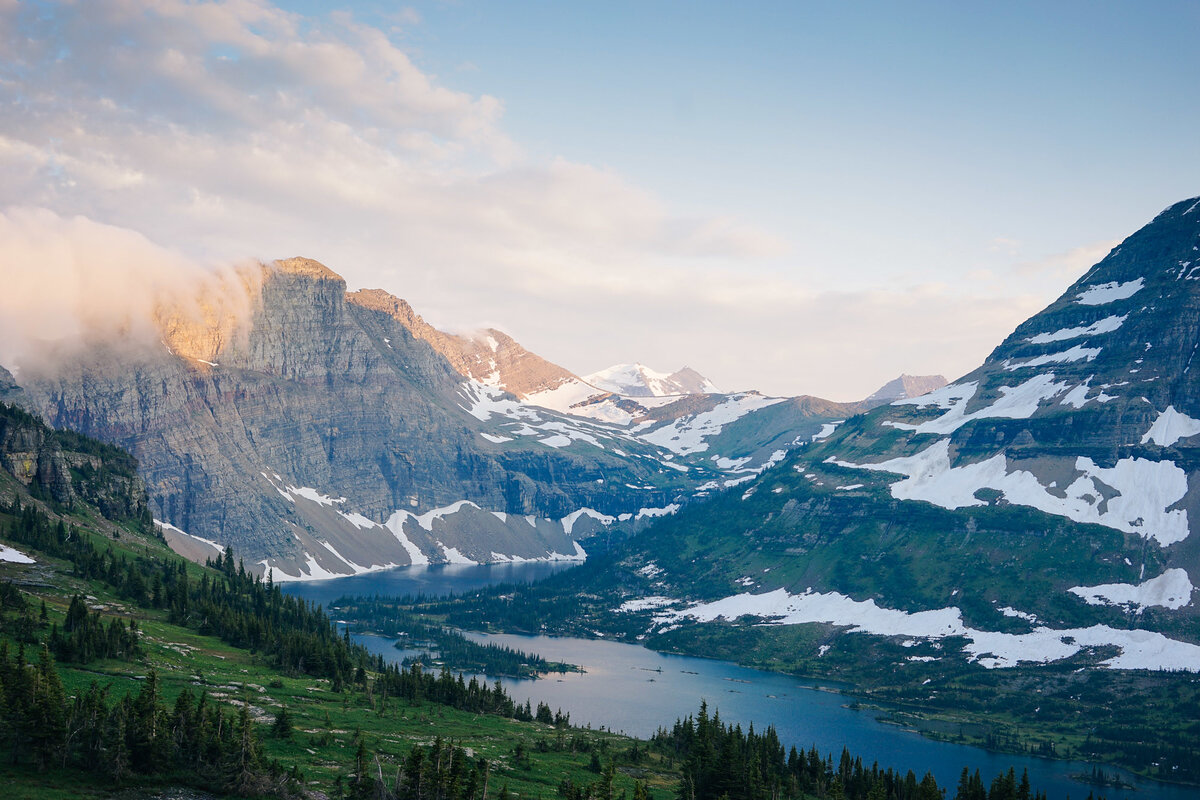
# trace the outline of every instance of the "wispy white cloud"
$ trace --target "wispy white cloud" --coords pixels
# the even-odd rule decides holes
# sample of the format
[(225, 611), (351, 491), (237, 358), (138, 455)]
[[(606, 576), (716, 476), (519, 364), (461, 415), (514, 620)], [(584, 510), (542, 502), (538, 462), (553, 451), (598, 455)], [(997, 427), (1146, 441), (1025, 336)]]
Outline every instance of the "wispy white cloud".
[(1022, 261), (1015, 266), (1014, 270), (1017, 274), (1060, 283), (1064, 288), (1082, 275), (1092, 266), (1104, 258), (1122, 240), (1114, 239), (1087, 244), (1034, 260)]
[[(41, 207), (49, 212), (11, 211), (3, 219), (10, 243), (19, 240), (21, 224), (84, 243), (52, 281), (38, 281), (36, 257), (0, 259), (0, 278), (21, 281), (25, 308), (31, 308), (37, 288), (75, 280), (83, 292), (122, 268), (116, 253), (134, 252), (127, 260), (187, 272), (198, 262), (305, 255), (325, 261), (356, 286), (381, 286), (408, 298), (434, 322), (461, 328), (483, 319), (507, 319), (528, 345), (582, 372), (612, 360), (650, 360), (664, 368), (686, 361), (711, 373), (718, 384), (854, 397), (901, 370), (964, 371), (1038, 303), (991, 292), (965, 292), (924, 284), (883, 292), (835, 293), (814, 288), (799, 271), (780, 268), (792, 250), (786, 237), (732, 216), (694, 217), (675, 213), (658, 197), (611, 170), (561, 159), (534, 160), (504, 131), (502, 100), (453, 90), (421, 68), (390, 35), (341, 12), (317, 19), (300, 17), (259, 0), (215, 2), (96, 0), (80, 3), (19, 4), (0, 2), (0, 207)], [(140, 267), (108, 279), (116, 287), (159, 274)], [(11, 302), (1, 310), (16, 325), (29, 315)], [(1086, 255), (1068, 256), (1044, 269), (1067, 269)], [(38, 252), (25, 246), (4, 245), (17, 255)]]

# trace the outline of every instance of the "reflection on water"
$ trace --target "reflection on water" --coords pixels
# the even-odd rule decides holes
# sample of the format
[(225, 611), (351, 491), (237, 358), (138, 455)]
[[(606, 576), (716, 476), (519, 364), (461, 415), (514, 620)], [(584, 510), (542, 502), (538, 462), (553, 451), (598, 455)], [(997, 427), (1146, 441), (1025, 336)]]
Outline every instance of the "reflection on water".
[(454, 593), (462, 593), (487, 586), (503, 583), (531, 583), (577, 565), (575, 562), (521, 562), (485, 565), (459, 565), (449, 564), (424, 567), (404, 567), (332, 580), (289, 582), (281, 585), (285, 592), (327, 607), (341, 597), (369, 596), (401, 597), (407, 595), (443, 596)]
[[(1090, 788), (1069, 778), (1071, 774), (1090, 772), (1090, 765), (990, 753), (973, 747), (929, 740), (898, 726), (879, 722), (871, 711), (847, 708), (847, 697), (785, 675), (744, 668), (726, 662), (657, 653), (637, 645), (564, 637), (472, 634), (468, 636), (478, 642), (492, 642), (583, 667), (587, 672), (554, 675), (538, 680), (501, 679), (516, 701), (543, 702), (570, 714), (573, 724), (599, 726), (644, 737), (684, 716), (695, 713), (702, 699), (725, 721), (760, 727), (773, 723), (784, 746), (811, 747), (836, 757), (844, 746), (868, 764), (933, 772), (940, 785), (954, 789), (963, 766), (980, 770), (986, 786), (995, 775), (1011, 766), (1029, 771), (1031, 782), (1052, 800), (1087, 797)], [(286, 584), (284, 590), (324, 604), (344, 595), (444, 594), (466, 591), (494, 583), (533, 581), (564, 568), (563, 564), (507, 564), (478, 567), (407, 568), (320, 583)], [(1196, 800), (1200, 791), (1144, 781), (1125, 775), (1138, 790), (1096, 789), (1110, 800)], [(353, 639), (390, 661), (399, 662), (405, 656), (389, 638), (356, 634)]]

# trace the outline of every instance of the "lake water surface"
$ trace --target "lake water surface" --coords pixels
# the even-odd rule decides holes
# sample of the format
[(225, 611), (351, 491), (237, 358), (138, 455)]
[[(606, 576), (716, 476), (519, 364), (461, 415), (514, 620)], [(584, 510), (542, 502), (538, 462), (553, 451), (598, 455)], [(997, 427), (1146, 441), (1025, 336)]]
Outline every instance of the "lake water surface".
[[(472, 633), (475, 641), (503, 644), (552, 660), (581, 665), (587, 672), (552, 675), (539, 680), (502, 679), (510, 694), (518, 701), (544, 702), (571, 715), (572, 724), (608, 728), (644, 738), (697, 710), (702, 699), (726, 721), (760, 729), (772, 723), (785, 746), (806, 749), (814, 744), (821, 753), (838, 756), (844, 746), (868, 764), (918, 772), (931, 771), (952, 797), (962, 766), (980, 770), (986, 786), (1000, 771), (1028, 769), (1032, 785), (1055, 800), (1086, 798), (1091, 788), (1070, 778), (1070, 774), (1091, 772), (1089, 764), (990, 753), (978, 748), (929, 740), (912, 731), (877, 721), (876, 712), (846, 708), (850, 698), (790, 676), (746, 668), (720, 661), (656, 653), (638, 645), (575, 638)], [(407, 568), (330, 581), (284, 584), (284, 590), (325, 605), (343, 595), (449, 594), (500, 582), (529, 582), (564, 568), (563, 564), (526, 563), (484, 566)], [(1110, 800), (1195, 800), (1200, 791), (1125, 776), (1138, 790), (1096, 789)], [(358, 634), (353, 639), (390, 661), (404, 658), (389, 638)]]

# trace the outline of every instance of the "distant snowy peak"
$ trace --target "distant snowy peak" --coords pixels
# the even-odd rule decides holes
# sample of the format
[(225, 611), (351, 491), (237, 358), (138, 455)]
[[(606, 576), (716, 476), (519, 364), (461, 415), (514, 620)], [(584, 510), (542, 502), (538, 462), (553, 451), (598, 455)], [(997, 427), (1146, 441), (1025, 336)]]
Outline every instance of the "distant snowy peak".
[(600, 389), (620, 395), (634, 397), (657, 397), (692, 394), (713, 394), (721, 392), (711, 381), (689, 367), (685, 367), (673, 373), (661, 373), (639, 363), (616, 365), (584, 377), (585, 382)]
[(939, 389), (947, 385), (948, 381), (941, 375), (916, 376), (905, 374), (901, 375), (885, 384), (862, 402), (869, 407), (891, 403), (898, 400), (914, 398)]

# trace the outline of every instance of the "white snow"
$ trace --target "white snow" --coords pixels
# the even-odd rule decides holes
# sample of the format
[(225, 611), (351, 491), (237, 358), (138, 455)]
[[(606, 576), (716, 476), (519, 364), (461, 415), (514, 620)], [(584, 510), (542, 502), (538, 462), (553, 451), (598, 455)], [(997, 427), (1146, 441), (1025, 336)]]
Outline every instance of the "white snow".
[(670, 450), (679, 455), (684, 455), (706, 451), (709, 446), (707, 439), (720, 433), (723, 427), (754, 411), (782, 402), (785, 398), (770, 398), (754, 393), (732, 395), (709, 411), (681, 417), (642, 436), (644, 440)]
[(575, 524), (582, 516), (587, 516), (596, 520), (605, 526), (613, 524), (617, 521), (615, 517), (601, 513), (590, 508), (580, 508), (561, 519), (561, 523), (566, 534), (571, 535)]
[(1150, 428), (1141, 439), (1142, 444), (1153, 442), (1161, 446), (1171, 446), (1181, 439), (1186, 438), (1200, 434), (1200, 421), (1178, 411), (1171, 405), (1161, 412)]
[[(1026, 419), (1032, 417), (1042, 401), (1051, 399), (1068, 388), (1066, 382), (1056, 382), (1053, 372), (1035, 376), (1015, 387), (1000, 387), (1001, 396), (991, 405), (967, 415), (965, 408), (977, 390), (977, 382), (971, 382), (955, 387), (955, 392), (943, 394), (932, 403), (923, 403), (918, 405), (935, 404), (947, 411), (942, 416), (916, 425), (885, 420), (883, 425), (918, 433), (950, 434), (972, 420), (988, 418)], [(948, 386), (923, 398), (944, 393)]]
[(1019, 618), (1031, 622), (1037, 622), (1037, 616), (1032, 614), (1018, 610), (1009, 606), (1008, 606), (997, 609), (1006, 617)]
[(1041, 626), (1026, 634), (1010, 634), (976, 630), (965, 625), (957, 606), (911, 613), (877, 606), (874, 600), (856, 601), (837, 592), (817, 593), (810, 589), (797, 596), (779, 589), (762, 594), (743, 593), (708, 603), (697, 604), (680, 611), (665, 611), (655, 615), (655, 625), (675, 623), (685, 617), (704, 622), (721, 618), (733, 620), (745, 615), (767, 619), (770, 624), (800, 624), (817, 622), (849, 627), (849, 632), (934, 640), (962, 636), (969, 658), (987, 668), (1011, 667), (1023, 662), (1046, 663), (1073, 656), (1085, 647), (1116, 646), (1122, 652), (1100, 664), (1111, 669), (1165, 669), (1200, 672), (1200, 646), (1169, 639), (1158, 633), (1141, 630), (1120, 630), (1101, 625), (1086, 628), (1056, 630)]
[(605, 422), (626, 426), (632, 421), (633, 415), (609, 401), (584, 402), (607, 392), (585, 382), (572, 378), (551, 389), (547, 389), (527, 395), (524, 402), (563, 413), (596, 419)]
[(475, 503), (465, 500), (459, 500), (447, 506), (433, 509), (420, 515), (415, 515), (402, 511), (396, 512), (400, 514), (406, 514), (416, 521), (424, 530), (432, 532), (434, 521), (459, 512), (465, 507), (469, 506), (478, 509), (479, 507)]
[(658, 566), (655, 562), (651, 561), (642, 567), (636, 570), (636, 574), (652, 579), (662, 574), (664, 570)]
[(1101, 305), (1128, 298), (1144, 287), (1144, 279), (1140, 277), (1134, 280), (1124, 283), (1111, 282), (1090, 287), (1077, 296), (1077, 303), (1084, 305)]
[(1005, 369), (1010, 371), (1024, 368), (1061, 363), (1071, 363), (1083, 360), (1092, 361), (1100, 354), (1103, 348), (1086, 348), (1081, 345), (1076, 345), (1066, 351), (1041, 355), (1023, 362), (1011, 363), (1005, 363)]
[[(333, 573), (320, 566), (311, 554), (306, 553), (306, 566), (301, 568), (298, 575), (292, 575), (283, 571), (279, 568), (272, 566), (268, 568), (272, 579), (276, 583), (295, 581), (322, 580), (347, 577), (347, 573)], [(264, 558), (260, 563), (267, 567), (267, 562)]]
[(628, 600), (622, 603), (616, 610), (617, 612), (626, 613), (642, 611), (650, 609), (659, 608), (676, 603), (674, 599), (662, 596), (649, 596), (647, 597)]
[(472, 565), (478, 563), (469, 558), (455, 548), (446, 545), (439, 542), (447, 563), (451, 564)]
[[(584, 377), (584, 381), (598, 388), (620, 395), (637, 397), (652, 396), (659, 397), (687, 394), (683, 386), (671, 378), (672, 374), (659, 372), (639, 363), (632, 364), (618, 364)], [(719, 393), (719, 389), (705, 378), (699, 392), (711, 394)]]
[(298, 487), (288, 486), (287, 491), (292, 495), (306, 498), (323, 506), (331, 506), (336, 502), (344, 502), (346, 498), (333, 498), (323, 494), (311, 487)]
[(891, 406), (914, 405), (921, 408), (935, 405), (945, 410), (951, 409), (958, 401), (970, 398), (975, 392), (978, 386), (977, 382), (969, 382), (965, 384), (949, 384), (938, 389), (919, 396), (901, 398), (891, 402)]
[(7, 545), (0, 544), (0, 561), (12, 563), (28, 564), (37, 563), (34, 559), (18, 550)]
[(408, 512), (400, 510), (392, 514), (385, 524), (386, 528), (391, 531), (409, 556), (412, 565), (426, 565), (430, 563), (429, 559), (405, 534), (403, 528), (405, 521), (415, 517)]
[(154, 518), (152, 523), (161, 528), (168, 529), (178, 534), (202, 543), (211, 547), (219, 554), (223, 554), (226, 547), (213, 540), (191, 534), (169, 523)]
[[(999, 453), (988, 460), (951, 468), (949, 454), (950, 439), (942, 439), (917, 454), (874, 464), (855, 464), (830, 458), (825, 461), (845, 467), (892, 472), (906, 476), (889, 487), (896, 499), (921, 500), (949, 509), (986, 504), (974, 494), (984, 488), (999, 490), (1008, 501), (1081, 522), (1095, 523), (1155, 540), (1164, 547), (1187, 538), (1189, 532), (1186, 510), (1172, 508), (1187, 492), (1187, 474), (1172, 462), (1132, 458), (1121, 459), (1111, 468), (1101, 468), (1088, 457), (1076, 458), (1075, 469), (1081, 473), (1065, 490), (1065, 498), (1052, 494), (1029, 471), (1008, 472), (1006, 455)], [(1096, 480), (1118, 492), (1106, 500)]]
[(713, 455), (710, 459), (715, 462), (718, 468), (727, 471), (738, 471), (748, 463), (752, 458), (748, 456), (735, 459), (726, 458), (718, 455)]
[(844, 420), (838, 420), (828, 423), (823, 423), (821, 429), (817, 433), (812, 435), (811, 441), (815, 442), (829, 437)]
[(845, 491), (849, 491), (859, 489), (865, 485), (861, 483), (854, 483), (856, 484), (840, 485), (835, 487), (836, 490)]
[(1185, 569), (1175, 568), (1167, 570), (1157, 577), (1139, 584), (1106, 584), (1089, 587), (1074, 587), (1067, 590), (1080, 597), (1090, 605), (1131, 605), (1139, 615), (1148, 607), (1158, 606), (1170, 609), (1179, 609), (1190, 604), (1194, 588)]
[(572, 439), (569, 437), (562, 434), (554, 434), (553, 436), (537, 440), (542, 444), (550, 447), (557, 448), (568, 446), (571, 444)]
[(1090, 376), (1085, 382), (1067, 392), (1060, 401), (1061, 405), (1070, 405), (1077, 409), (1083, 408), (1089, 402), (1105, 403), (1117, 398), (1104, 393), (1102, 386), (1095, 396), (1087, 397), (1091, 389), (1090, 382), (1094, 376)]
[(499, 436), (481, 432), (480, 436), (488, 441), (495, 443), (500, 443), (513, 441), (512, 437)]
[(676, 513), (680, 508), (679, 504), (673, 503), (664, 507), (658, 508), (643, 508), (639, 510), (634, 518), (636, 520), (640, 520), (644, 518), (650, 518), (667, 516)]
[(347, 513), (338, 511), (340, 515), (356, 527), (360, 529), (372, 529), (378, 527), (378, 524), (366, 517), (356, 512)]
[(1062, 329), (1052, 333), (1043, 333), (1026, 339), (1027, 342), (1034, 344), (1044, 344), (1076, 338), (1101, 334), (1118, 330), (1129, 315), (1128, 314), (1120, 316), (1110, 316), (1086, 326)]

